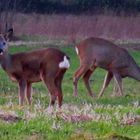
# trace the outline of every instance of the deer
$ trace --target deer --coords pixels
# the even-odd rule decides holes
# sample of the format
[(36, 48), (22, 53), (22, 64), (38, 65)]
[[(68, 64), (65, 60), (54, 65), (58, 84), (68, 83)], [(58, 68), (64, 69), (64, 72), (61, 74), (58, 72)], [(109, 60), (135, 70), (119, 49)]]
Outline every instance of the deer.
[(32, 83), (38, 82), (42, 81), (46, 86), (47, 87), (50, 94), (50, 99), (49, 106), (53, 107), (57, 99), (59, 108), (61, 107), (63, 98), (62, 87), (62, 82), (64, 75), (66, 71), (70, 66), (70, 58), (63, 52), (55, 48), (51, 48), (51, 47), (39, 49), (27, 52), (23, 52), (12, 54), (11, 55), (8, 51), (8, 44), (7, 39), (4, 35), (0, 35), (0, 64), (3, 69), (8, 75), (11, 80), (18, 83), (18, 87), (19, 105), (22, 106), (24, 105), (25, 96), (27, 100), (29, 105), (31, 105), (32, 101), (31, 89)]
[(77, 46), (76, 44), (75, 49), (79, 58), (80, 62), (80, 66), (76, 71), (74, 74), (73, 79), (74, 93), (73, 91), (74, 97), (78, 95), (77, 87), (78, 83), (78, 81), (82, 76), (86, 88), (90, 97), (95, 97), (95, 93), (91, 91), (91, 88), (89, 83), (89, 79), (91, 75), (95, 70), (98, 67), (103, 69), (107, 71), (102, 87), (98, 95), (99, 99), (103, 94), (105, 90), (108, 86), (112, 78), (113, 78), (115, 83), (116, 89), (118, 91), (117, 95), (119, 96), (123, 96), (122, 82), (122, 78), (129, 77), (134, 79), (138, 81), (140, 81), (140, 68), (132, 57), (128, 52), (126, 49), (122, 48), (111, 42), (101, 38), (91, 37), (81, 41)]

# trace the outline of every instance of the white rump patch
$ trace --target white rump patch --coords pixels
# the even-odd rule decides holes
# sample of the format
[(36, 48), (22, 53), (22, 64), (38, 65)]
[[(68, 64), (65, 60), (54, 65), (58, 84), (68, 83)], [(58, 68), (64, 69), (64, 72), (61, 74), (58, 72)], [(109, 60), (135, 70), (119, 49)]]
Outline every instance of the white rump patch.
[(64, 56), (64, 60), (63, 61), (59, 63), (59, 68), (69, 68), (70, 66), (69, 60), (68, 60), (66, 56)]
[(79, 51), (77, 47), (75, 47), (75, 49), (78, 56), (79, 52)]

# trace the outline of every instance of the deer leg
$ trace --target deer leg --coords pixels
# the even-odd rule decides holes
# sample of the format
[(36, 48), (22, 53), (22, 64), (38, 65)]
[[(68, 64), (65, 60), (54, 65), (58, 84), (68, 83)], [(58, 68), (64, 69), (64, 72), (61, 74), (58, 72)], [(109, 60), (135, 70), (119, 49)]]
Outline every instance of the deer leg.
[(123, 96), (122, 84), (122, 80), (121, 76), (117, 73), (115, 73), (117, 72), (113, 73), (115, 82), (116, 84), (114, 85), (118, 87), (114, 87), (119, 89), (115, 89), (118, 90), (117, 96)]
[(54, 75), (42, 75), (42, 78), (41, 78), (47, 87), (50, 93), (50, 100), (49, 107), (54, 106), (56, 99), (56, 90), (57, 92), (56, 87), (54, 81)]
[(107, 88), (113, 76), (112, 72), (107, 72), (107, 73), (105, 77), (103, 85), (100, 92), (98, 96), (98, 98), (102, 97), (103, 94), (105, 89)]
[(81, 65), (83, 66), (79, 66), (81, 67), (75, 72), (73, 80), (74, 90), (74, 91), (73, 95), (76, 96), (78, 95), (77, 88), (78, 81), (80, 78), (89, 68), (87, 65)]
[(113, 94), (112, 96), (114, 97), (115, 95), (116, 97), (119, 92), (119, 90), (117, 86), (116, 85), (115, 81), (114, 81)]
[[(116, 84), (114, 80), (113, 94), (112, 96), (114, 97), (115, 96), (121, 96), (119, 92), (119, 89)], [(123, 83), (122, 85), (122, 90), (123, 88)]]
[(47, 87), (50, 93), (50, 101), (49, 106), (54, 106), (56, 99), (57, 95), (56, 97), (56, 88), (54, 82), (54, 80), (47, 79), (49, 80), (45, 81)]
[(27, 83), (26, 93), (27, 101), (28, 99), (28, 104), (31, 105), (32, 96), (31, 95), (31, 83)]
[(63, 96), (62, 91), (62, 82), (64, 74), (66, 71), (66, 69), (62, 70), (58, 73), (58, 74), (55, 80), (55, 84), (57, 88), (58, 99), (58, 103), (59, 109), (62, 105)]
[(92, 93), (89, 82), (89, 79), (91, 75), (95, 69), (94, 70), (90, 70), (90, 69), (84, 74), (83, 78), (85, 85), (88, 91), (89, 96), (94, 97), (95, 97), (95, 94)]
[(25, 91), (27, 84), (25, 80), (20, 80), (18, 84), (19, 88), (19, 105), (22, 106), (23, 106), (23, 104), (25, 96)]

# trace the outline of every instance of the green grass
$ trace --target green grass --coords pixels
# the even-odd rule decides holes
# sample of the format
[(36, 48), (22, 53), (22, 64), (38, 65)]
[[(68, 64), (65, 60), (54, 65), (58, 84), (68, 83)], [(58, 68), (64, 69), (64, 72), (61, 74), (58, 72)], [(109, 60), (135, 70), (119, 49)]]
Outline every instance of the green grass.
[[(0, 121), (0, 139), (3, 140), (22, 140), (20, 139), (27, 140), (39, 140), (37, 139), (44, 140), (91, 140), (95, 139), (106, 140), (112, 139), (117, 136), (118, 140), (133, 139), (140, 140), (140, 123), (138, 122), (132, 125), (122, 124), (122, 120), (126, 118), (132, 117), (140, 114), (140, 108), (139, 104), (140, 98), (140, 87), (138, 82), (130, 78), (126, 78), (123, 80), (124, 86), (124, 93), (128, 96), (122, 97), (110, 97), (111, 92), (112, 94), (113, 83), (111, 83), (105, 92), (104, 96), (100, 99), (94, 99), (88, 96), (82, 80), (79, 81), (78, 88), (79, 93), (78, 97), (73, 97), (73, 91), (72, 78), (74, 73), (79, 66), (79, 61), (73, 48), (69, 47), (60, 48), (69, 55), (71, 59), (71, 66), (65, 75), (63, 82), (63, 92), (64, 98), (62, 110), (65, 113), (69, 115), (76, 114), (84, 114), (84, 112), (91, 114), (95, 116), (95, 120), (82, 122), (74, 122), (65, 121), (58, 115), (56, 109), (52, 115), (46, 114), (45, 110), (49, 103), (49, 95), (47, 90), (45, 86), (41, 83), (33, 84), (33, 105), (30, 107), (26, 105), (24, 108), (20, 109), (17, 107), (18, 103), (18, 95), (17, 84), (10, 81), (6, 73), (0, 68), (0, 92), (1, 96), (0, 101), (0, 109), (7, 112), (12, 111), (24, 119), (16, 122), (8, 123), (4, 121)], [(91, 86), (93, 91), (98, 95), (100, 89), (105, 75), (106, 71), (98, 68), (94, 73), (91, 78)], [(29, 51), (35, 48), (22, 46), (20, 47), (11, 47), (10, 52), (12, 53), (24, 51)], [(140, 52), (133, 51), (135, 52), (130, 52), (135, 59), (138, 64), (140, 64)], [(27, 111), (31, 114), (35, 114), (35, 117), (27, 118)], [(12, 101), (12, 107), (8, 105)], [(75, 110), (71, 110), (74, 108), (75, 106)]]

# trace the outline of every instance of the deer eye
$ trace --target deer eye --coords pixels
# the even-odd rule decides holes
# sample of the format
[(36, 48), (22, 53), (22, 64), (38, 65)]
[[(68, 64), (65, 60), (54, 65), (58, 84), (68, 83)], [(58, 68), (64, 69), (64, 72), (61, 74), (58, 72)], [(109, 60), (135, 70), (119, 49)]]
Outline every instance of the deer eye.
[(3, 41), (3, 45), (6, 45), (5, 41), (4, 43)]

